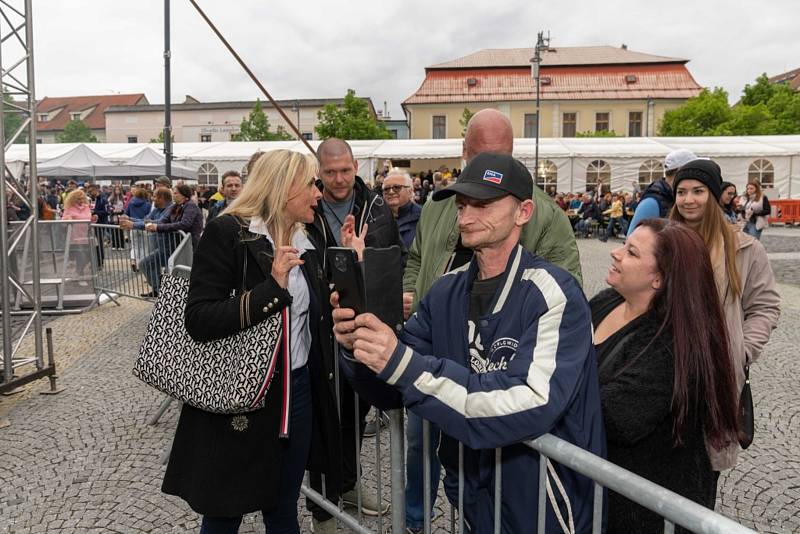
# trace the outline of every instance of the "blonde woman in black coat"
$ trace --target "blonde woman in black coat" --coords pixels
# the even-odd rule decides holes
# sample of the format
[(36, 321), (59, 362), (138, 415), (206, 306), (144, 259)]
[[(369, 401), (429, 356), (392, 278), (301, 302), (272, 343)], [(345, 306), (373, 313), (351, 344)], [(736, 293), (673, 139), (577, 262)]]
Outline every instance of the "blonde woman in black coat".
[(162, 490), (182, 498), (203, 517), (201, 534), (237, 533), (243, 514), (261, 510), (268, 533), (298, 533), (297, 502), (305, 468), (321, 472), (335, 480), (341, 477), (341, 456), (333, 379), (333, 355), (328, 288), (320, 255), (305, 233), (304, 224), (312, 222), (320, 191), (314, 186), (318, 162), (312, 157), (281, 149), (260, 155), (239, 198), (206, 227), (195, 254), (185, 315), (186, 329), (194, 339), (201, 341), (224, 338), (283, 311), (290, 320), (290, 354), (279, 362), (262, 409), (239, 415), (217, 415), (183, 405)]

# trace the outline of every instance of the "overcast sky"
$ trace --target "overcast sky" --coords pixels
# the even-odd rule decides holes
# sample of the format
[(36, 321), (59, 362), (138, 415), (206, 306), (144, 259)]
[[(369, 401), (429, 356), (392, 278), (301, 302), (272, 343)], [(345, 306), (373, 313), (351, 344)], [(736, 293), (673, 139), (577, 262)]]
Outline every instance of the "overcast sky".
[[(486, 48), (533, 46), (538, 30), (550, 30), (553, 46), (628, 45), (630, 50), (689, 59), (688, 69), (702, 86), (723, 86), (735, 100), (744, 86), (764, 71), (771, 75), (800, 67), (800, 0), (680, 0), (645, 2), (640, 0), (467, 2), (451, 0), (372, 1), (197, 0), (276, 99), (342, 97), (348, 88), (371, 98), (378, 109), (387, 101), (393, 117), (401, 117), (400, 103), (417, 89), (424, 78), (424, 67)], [(163, 103), (163, 1), (155, 0), (35, 0), (34, 15), (37, 97), (144, 92), (151, 103)], [(260, 96), (257, 89), (186, 0), (172, 0), (172, 101), (181, 102), (187, 93), (203, 101), (246, 100)]]

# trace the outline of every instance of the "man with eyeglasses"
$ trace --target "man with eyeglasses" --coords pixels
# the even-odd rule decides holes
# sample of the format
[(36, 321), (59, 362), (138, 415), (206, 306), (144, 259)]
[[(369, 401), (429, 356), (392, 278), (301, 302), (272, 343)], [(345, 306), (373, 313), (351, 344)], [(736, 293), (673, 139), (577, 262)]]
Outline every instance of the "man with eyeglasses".
[(400, 235), (406, 249), (410, 248), (416, 233), (416, 228), (422, 209), (419, 205), (413, 201), (413, 181), (407, 172), (395, 168), (389, 171), (383, 182), (383, 195), (386, 202), (396, 220)]

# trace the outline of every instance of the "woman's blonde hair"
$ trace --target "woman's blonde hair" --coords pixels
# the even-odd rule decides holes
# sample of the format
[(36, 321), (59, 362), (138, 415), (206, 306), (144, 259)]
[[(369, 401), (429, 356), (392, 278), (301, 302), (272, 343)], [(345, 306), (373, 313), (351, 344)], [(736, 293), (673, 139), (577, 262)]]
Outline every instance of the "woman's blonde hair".
[[(733, 299), (741, 296), (741, 283), (736, 263), (736, 254), (738, 246), (738, 240), (733, 228), (725, 219), (720, 205), (709, 192), (709, 196), (701, 222), (695, 229), (702, 239), (710, 254), (718, 244), (721, 237), (729, 287), (730, 287)], [(671, 210), (669, 218), (686, 224), (686, 220), (678, 210), (676, 203)]]
[(288, 150), (281, 149), (263, 153), (252, 164), (245, 184), (240, 194), (225, 211), (225, 213), (238, 216), (247, 221), (257, 216), (264, 221), (276, 245), (287, 245), (296, 231), (302, 230), (302, 223), (296, 223), (292, 226), (283, 218), (283, 211), (288, 201), (291, 188), (296, 184), (306, 184), (314, 180), (318, 172), (318, 163), (315, 157)]
[(64, 200), (64, 208), (70, 208), (79, 204), (86, 203), (87, 201), (86, 194), (83, 190), (77, 189), (67, 195)]

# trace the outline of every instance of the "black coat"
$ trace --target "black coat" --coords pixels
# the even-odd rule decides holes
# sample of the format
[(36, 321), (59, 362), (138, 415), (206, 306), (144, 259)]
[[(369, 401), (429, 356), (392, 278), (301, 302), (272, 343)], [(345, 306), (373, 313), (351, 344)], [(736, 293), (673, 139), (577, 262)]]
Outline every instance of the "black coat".
[[(234, 416), (214, 414), (183, 405), (162, 489), (165, 493), (180, 496), (198, 513), (211, 516), (236, 516), (273, 506), (276, 501), (283, 443), (278, 437), (281, 406), (281, 373), (290, 372), (278, 365), (262, 409), (245, 414), (247, 421), (246, 428), (232, 424)], [(291, 295), (271, 278), (272, 247), (264, 237), (251, 234), (238, 218), (222, 214), (207, 225), (195, 253), (185, 317), (187, 330), (194, 339), (201, 341), (222, 338), (240, 331), (240, 296), (244, 274), (244, 290), (251, 290), (250, 323), (254, 324), (266, 318), (269, 313), (279, 313), (291, 300)], [(309, 313), (312, 344), (308, 362), (311, 380), (313, 419), (312, 441), (307, 468), (325, 474), (332, 480), (341, 480), (341, 442), (335, 398), (332, 329), (328, 287), (317, 251), (308, 251), (301, 256), (306, 263), (301, 267), (308, 283), (311, 300)], [(278, 302), (265, 314), (265, 304)], [(247, 271), (243, 273), (245, 254), (247, 258)]]
[[(674, 373), (671, 332), (656, 336), (661, 320), (651, 311), (635, 319), (597, 346), (601, 398), (607, 438), (607, 457), (609, 461), (713, 510), (716, 481), (706, 449), (702, 422), (697, 417), (697, 407), (690, 409), (682, 446), (675, 447), (673, 436), (673, 418), (671, 410)], [(663, 533), (663, 518), (614, 492), (609, 490), (608, 507), (608, 533)], [(615, 291), (608, 288), (590, 301), (594, 329), (624, 299)], [(680, 527), (675, 532), (685, 532)]]

